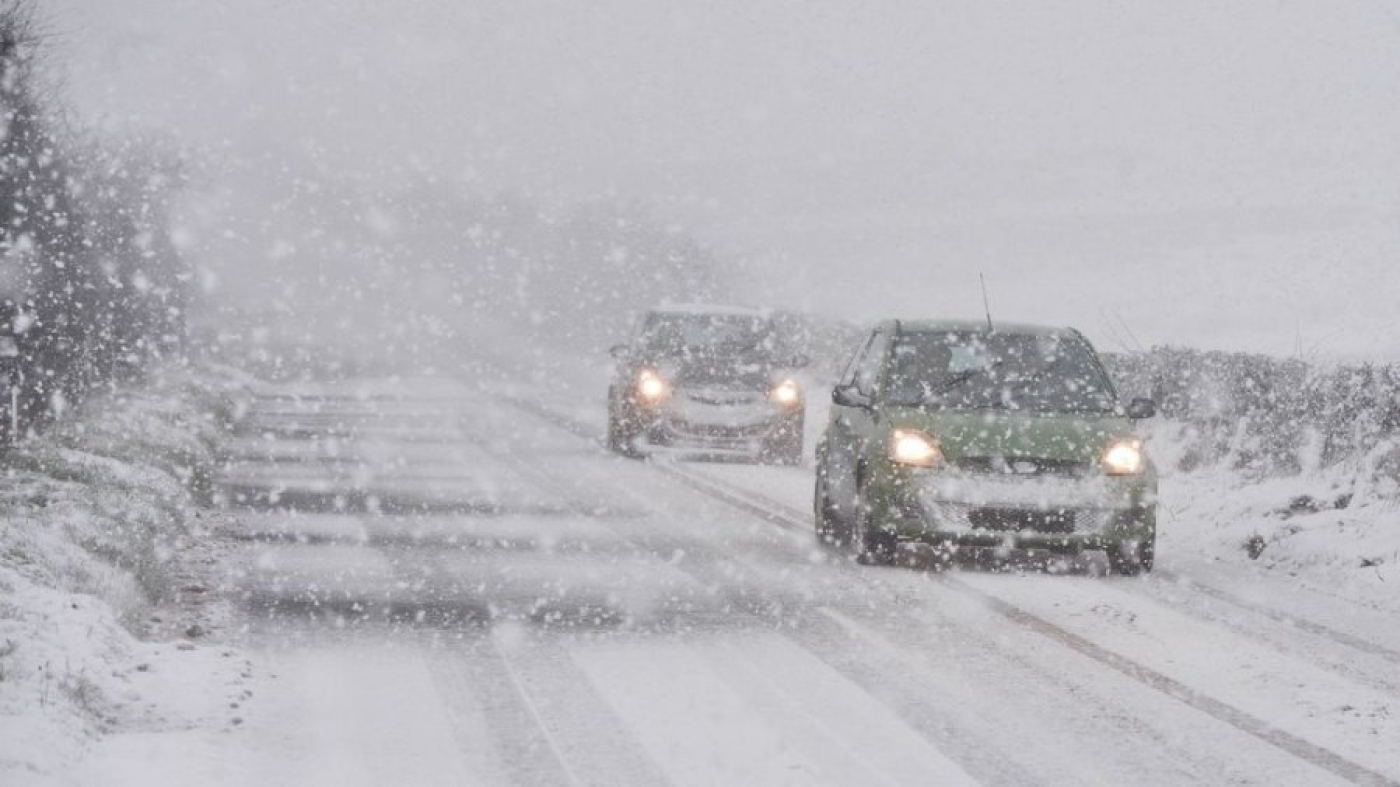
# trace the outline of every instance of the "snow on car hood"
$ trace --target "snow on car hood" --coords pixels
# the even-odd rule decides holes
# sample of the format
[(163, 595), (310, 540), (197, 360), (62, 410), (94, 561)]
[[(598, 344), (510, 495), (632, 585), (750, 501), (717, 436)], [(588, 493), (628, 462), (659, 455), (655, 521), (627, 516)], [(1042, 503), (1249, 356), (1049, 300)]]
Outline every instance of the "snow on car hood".
[(978, 410), (974, 411), (898, 408), (890, 412), (891, 428), (920, 429), (935, 437), (946, 457), (951, 460), (967, 457), (1034, 457), (1061, 461), (1096, 462), (1109, 444), (1116, 440), (1135, 437), (1130, 420), (1112, 414), (1043, 414), (1002, 410)]

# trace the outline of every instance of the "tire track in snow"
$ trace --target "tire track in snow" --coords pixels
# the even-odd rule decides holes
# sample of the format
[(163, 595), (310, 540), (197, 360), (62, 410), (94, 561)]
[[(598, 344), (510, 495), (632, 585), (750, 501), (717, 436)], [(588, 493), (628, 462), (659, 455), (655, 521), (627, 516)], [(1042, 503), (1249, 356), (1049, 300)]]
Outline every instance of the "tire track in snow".
[(499, 629), (492, 629), (489, 640), (502, 668), (515, 692), (519, 702), (528, 714), (568, 783), (577, 787), (581, 787), (584, 783), (575, 772), (559, 743), (556, 735), (540, 710), (539, 704), (511, 661), (500, 641)]
[(1319, 636), (1361, 652), (1380, 657), (1400, 668), (1400, 651), (1377, 644), (1338, 630), (1323, 624), (1243, 599), (1195, 579), (1170, 571), (1157, 571), (1158, 575), (1165, 580), (1181, 584), (1193, 591), (1297, 629)]
[[(1305, 661), (1334, 675), (1394, 697), (1400, 703), (1400, 665), (1368, 649), (1354, 648), (1333, 638), (1301, 626), (1294, 627), (1290, 620), (1268, 612), (1245, 609), (1209, 594), (1202, 594), (1208, 603), (1202, 604), (1200, 598), (1180, 596), (1179, 589), (1194, 595), (1197, 586), (1190, 584), (1177, 585), (1149, 580), (1145, 582), (1117, 583), (1114, 588), (1145, 601), (1163, 606), (1192, 618), (1227, 630), (1234, 635)], [(1223, 605), (1210, 606), (1209, 599), (1224, 601)]]
[(1400, 783), (1294, 734), (1285, 731), (1261, 719), (1202, 693), (1164, 674), (1100, 646), (1089, 640), (991, 595), (971, 587), (954, 578), (946, 578), (948, 586), (978, 597), (1000, 615), (1062, 644), (1141, 683), (1302, 759), (1355, 783), (1369, 785), (1396, 785)]
[[(460, 647), (436, 646), (436, 652), (428, 654), (430, 673), (450, 711), (451, 722), (458, 737), (458, 746), (473, 759), (487, 759), (508, 775), (513, 784), (584, 784), (570, 767), (534, 701), (492, 633), (483, 630), (475, 633)], [(482, 747), (486, 739), (493, 744), (488, 751)]]

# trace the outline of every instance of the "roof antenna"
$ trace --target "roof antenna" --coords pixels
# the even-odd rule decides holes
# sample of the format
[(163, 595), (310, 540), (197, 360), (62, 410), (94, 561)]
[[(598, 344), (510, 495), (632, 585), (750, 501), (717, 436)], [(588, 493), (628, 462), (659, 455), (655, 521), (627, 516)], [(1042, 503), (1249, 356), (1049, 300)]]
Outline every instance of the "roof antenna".
[(984, 275), (979, 271), (979, 279), (981, 286), (984, 303), (984, 309), (986, 314), (988, 330), (990, 332), (994, 331), (989, 305)]

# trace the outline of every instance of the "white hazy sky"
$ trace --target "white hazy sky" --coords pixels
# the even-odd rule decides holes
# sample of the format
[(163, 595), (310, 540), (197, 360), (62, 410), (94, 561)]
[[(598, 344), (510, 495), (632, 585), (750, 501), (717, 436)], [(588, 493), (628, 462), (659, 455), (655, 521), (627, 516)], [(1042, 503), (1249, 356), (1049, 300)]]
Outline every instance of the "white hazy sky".
[(46, 0), (71, 100), (85, 119), (117, 127), (150, 125), (240, 158), (308, 156), (331, 168), (373, 174), (408, 165), (560, 201), (602, 192), (640, 196), (689, 226), (749, 271), (753, 300), (855, 316), (976, 314), (976, 273), (986, 272), (997, 312), (1020, 320), (1078, 324), (1105, 346), (1167, 343), (1400, 358), (1400, 322), (1392, 318), (1400, 273), (1400, 0), (1174, 0), (1170, 2), (950, 0), (715, 2), (462, 0)]

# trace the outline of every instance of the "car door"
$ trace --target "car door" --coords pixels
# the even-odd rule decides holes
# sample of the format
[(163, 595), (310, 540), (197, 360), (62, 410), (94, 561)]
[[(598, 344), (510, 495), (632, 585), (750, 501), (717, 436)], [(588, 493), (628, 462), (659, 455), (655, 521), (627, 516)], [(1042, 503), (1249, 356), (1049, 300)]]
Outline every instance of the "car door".
[(833, 393), (833, 402), (827, 435), (827, 486), (831, 500), (843, 510), (849, 510), (844, 502), (856, 500), (856, 468), (876, 427), (875, 402), (880, 374), (889, 346), (890, 331), (883, 326), (874, 330), (851, 361)]

